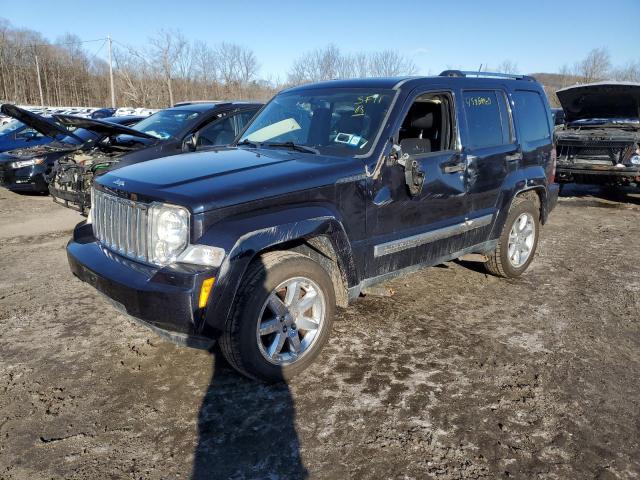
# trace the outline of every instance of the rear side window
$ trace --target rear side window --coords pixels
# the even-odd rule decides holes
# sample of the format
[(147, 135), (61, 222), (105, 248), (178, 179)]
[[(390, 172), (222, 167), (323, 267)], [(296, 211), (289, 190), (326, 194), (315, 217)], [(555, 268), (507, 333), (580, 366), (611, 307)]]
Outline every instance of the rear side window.
[(521, 134), (521, 142), (526, 143), (549, 139), (551, 135), (548, 122), (548, 116), (544, 101), (538, 92), (531, 91), (518, 90), (513, 95), (515, 106), (515, 116), (518, 123)]
[(463, 98), (469, 141), (467, 146), (471, 148), (478, 148), (496, 146), (511, 143), (511, 130), (503, 93), (490, 90), (463, 91)]

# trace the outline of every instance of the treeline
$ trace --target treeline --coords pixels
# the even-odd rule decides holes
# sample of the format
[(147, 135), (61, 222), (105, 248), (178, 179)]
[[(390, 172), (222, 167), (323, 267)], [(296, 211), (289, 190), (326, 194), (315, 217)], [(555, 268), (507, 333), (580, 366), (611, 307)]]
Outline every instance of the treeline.
[[(178, 31), (161, 31), (150, 40), (147, 47), (139, 50), (114, 41), (112, 52), (116, 101), (117, 106), (161, 108), (182, 100), (231, 98), (238, 99), (268, 99), (276, 90), (277, 86), (257, 78), (259, 67), (255, 54), (248, 48), (230, 42), (212, 46), (200, 41), (190, 42)], [(0, 18), (0, 101), (36, 105), (41, 103), (40, 88), (44, 105), (57, 105), (105, 106), (111, 104), (109, 66), (106, 61), (107, 39), (84, 43), (76, 36), (68, 34), (51, 43), (36, 31), (13, 27), (8, 21)]]
[[(189, 42), (179, 30), (161, 30), (142, 48), (135, 48), (113, 40), (112, 56), (116, 101), (117, 106), (162, 108), (180, 101), (204, 99), (243, 99), (266, 100), (279, 90), (287, 86), (326, 79), (362, 76), (390, 76), (416, 73), (417, 69), (410, 60), (391, 50), (371, 53), (343, 54), (333, 45), (304, 54), (294, 62), (285, 82), (264, 80), (259, 77), (260, 64), (254, 52), (245, 46), (227, 42), (214, 45), (201, 41)], [(24, 104), (103, 106), (111, 104), (109, 66), (106, 61), (107, 39), (85, 42), (70, 33), (51, 43), (36, 31), (17, 28), (0, 18), (0, 101)]]
[[(254, 52), (245, 46), (226, 42), (214, 45), (201, 41), (190, 41), (178, 30), (161, 30), (142, 48), (131, 47), (114, 40), (112, 51), (116, 106), (162, 108), (180, 101), (203, 99), (246, 99), (265, 100), (286, 86), (337, 78), (411, 75), (419, 72), (412, 59), (393, 50), (374, 52), (344, 53), (334, 44), (304, 53), (293, 61), (284, 81), (269, 81), (259, 77), (260, 64)], [(36, 31), (15, 27), (0, 17), (0, 102), (36, 105), (43, 103), (47, 105), (107, 106), (111, 104), (109, 65), (105, 60), (108, 44), (106, 39), (83, 41), (69, 33), (51, 43)], [(610, 79), (640, 82), (640, 60), (621, 66), (614, 66), (607, 49), (599, 48), (591, 51), (583, 60), (563, 66), (557, 74), (536, 74), (546, 88), (552, 103), (557, 104), (554, 91), (568, 85)], [(506, 59), (495, 70), (508, 73), (518, 73), (518, 65)], [(482, 70), (493, 70), (485, 65)]]

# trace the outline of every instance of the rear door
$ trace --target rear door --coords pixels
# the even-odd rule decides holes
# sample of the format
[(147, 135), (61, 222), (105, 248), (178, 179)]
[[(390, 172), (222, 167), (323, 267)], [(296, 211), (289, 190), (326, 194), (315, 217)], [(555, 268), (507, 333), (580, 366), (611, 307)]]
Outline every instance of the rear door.
[(513, 95), (514, 109), (519, 141), (522, 147), (522, 158), (521, 162), (523, 167), (538, 166), (548, 167), (553, 147), (550, 113), (546, 100), (539, 91), (519, 89), (514, 91)]
[(463, 143), (467, 161), (466, 191), (471, 218), (481, 218), (491, 220), (487, 227), (476, 233), (478, 244), (488, 233), (498, 208), (498, 203), (505, 178), (510, 171), (517, 168), (521, 155), (516, 139), (506, 92), (500, 89), (475, 89), (462, 91), (462, 99), (466, 128), (463, 129)]

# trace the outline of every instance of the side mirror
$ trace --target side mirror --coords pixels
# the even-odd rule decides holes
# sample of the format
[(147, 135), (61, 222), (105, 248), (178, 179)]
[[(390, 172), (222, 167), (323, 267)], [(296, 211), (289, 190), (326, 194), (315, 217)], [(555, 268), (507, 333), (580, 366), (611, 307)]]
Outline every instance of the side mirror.
[(414, 159), (409, 153), (403, 153), (400, 145), (393, 144), (391, 154), (392, 158), (396, 158), (395, 163), (399, 165), (404, 169), (405, 181), (411, 196), (418, 196), (422, 191), (425, 175), (418, 161)]
[(197, 133), (193, 133), (188, 135), (183, 139), (182, 146), (182, 152), (189, 153), (187, 152), (192, 152), (196, 151), (197, 145)]

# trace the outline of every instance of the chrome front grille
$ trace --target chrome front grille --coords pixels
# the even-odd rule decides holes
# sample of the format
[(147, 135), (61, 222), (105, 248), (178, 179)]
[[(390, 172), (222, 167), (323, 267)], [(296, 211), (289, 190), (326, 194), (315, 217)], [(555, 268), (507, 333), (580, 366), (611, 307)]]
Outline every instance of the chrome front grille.
[(92, 193), (92, 211), (91, 215), (94, 235), (103, 245), (113, 251), (130, 258), (146, 262), (148, 261), (148, 205), (143, 203), (133, 201), (102, 192), (94, 189)]

